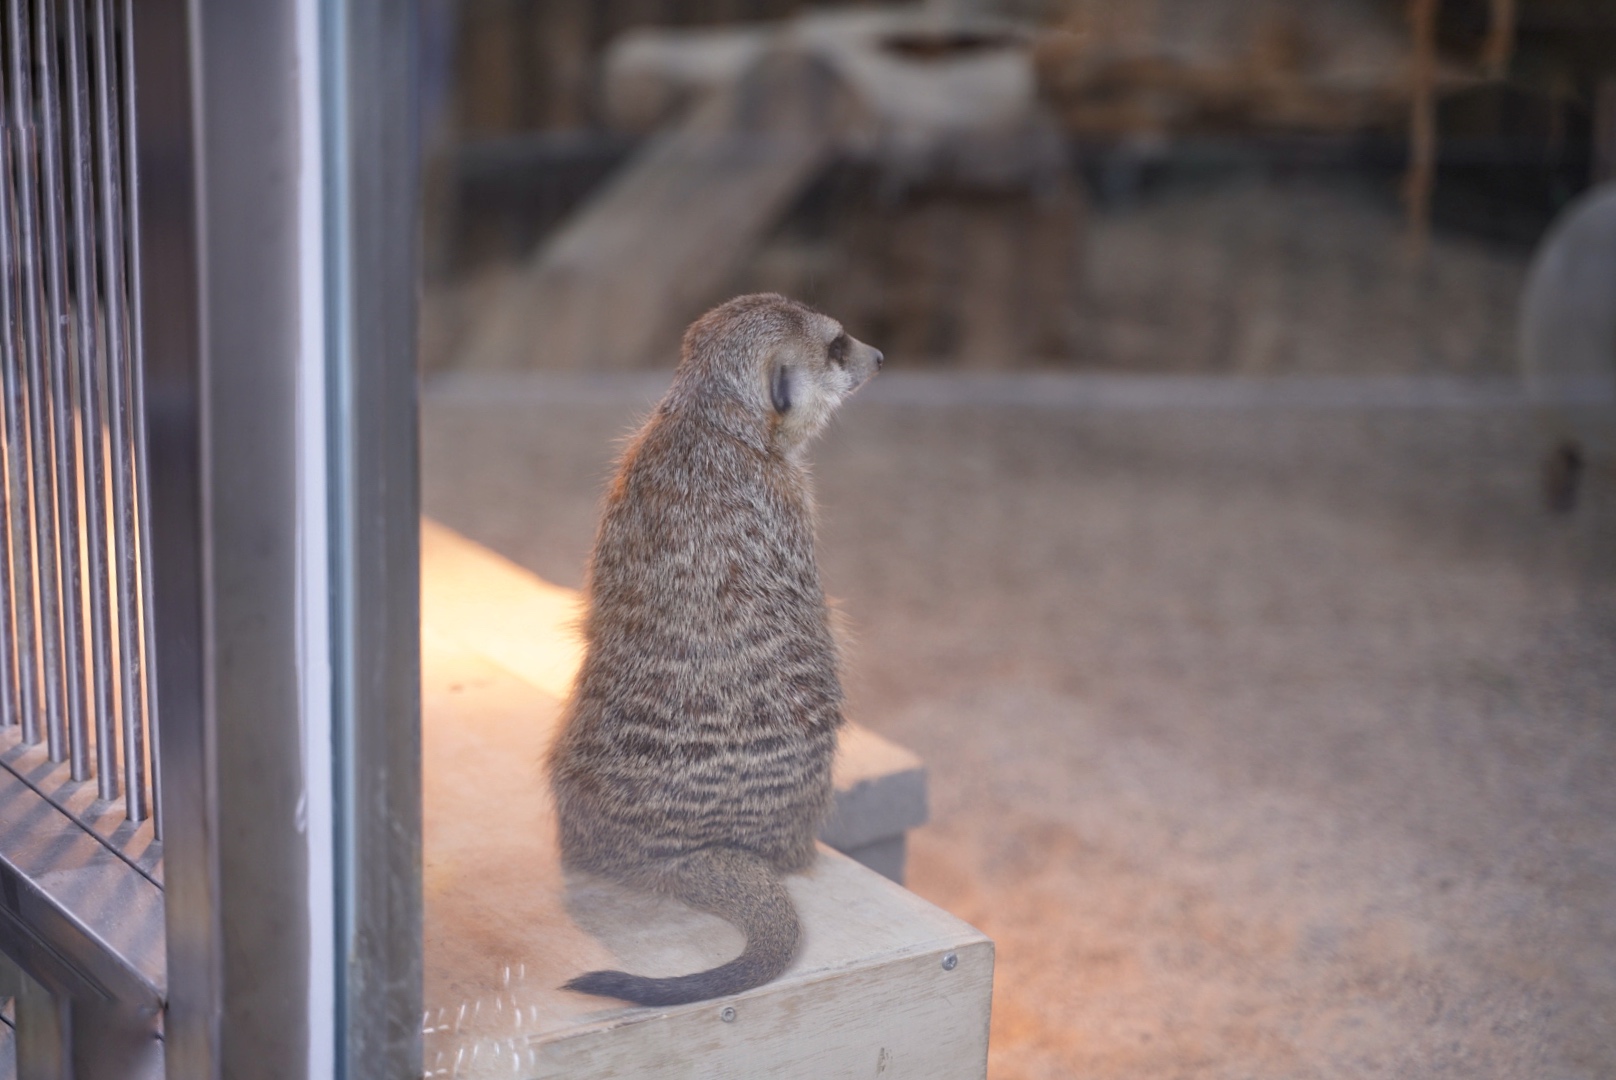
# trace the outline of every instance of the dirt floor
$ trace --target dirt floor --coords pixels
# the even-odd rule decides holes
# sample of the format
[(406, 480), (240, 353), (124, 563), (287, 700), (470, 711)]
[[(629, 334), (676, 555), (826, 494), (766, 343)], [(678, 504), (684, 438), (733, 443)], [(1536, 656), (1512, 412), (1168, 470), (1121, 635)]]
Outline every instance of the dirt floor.
[[(1061, 1077), (1611, 1077), (1616, 1068), (1616, 474), (1595, 474), (1589, 499), (1571, 519), (1548, 517), (1537, 504), (1534, 424), (1521, 409), (1186, 407), (1180, 394), (1119, 409), (1067, 403), (968, 405), (969, 394), (904, 395), (899, 372), (849, 408), (816, 452), (825, 578), (851, 623), (849, 715), (920, 752), (932, 771), (933, 822), (911, 837), (910, 887), (990, 933), (999, 947), (989, 1072), (997, 1080)], [(538, 381), (437, 390), (425, 405), (425, 494), (428, 513), (561, 584), (577, 585), (614, 444), (655, 386), (559, 382)]]

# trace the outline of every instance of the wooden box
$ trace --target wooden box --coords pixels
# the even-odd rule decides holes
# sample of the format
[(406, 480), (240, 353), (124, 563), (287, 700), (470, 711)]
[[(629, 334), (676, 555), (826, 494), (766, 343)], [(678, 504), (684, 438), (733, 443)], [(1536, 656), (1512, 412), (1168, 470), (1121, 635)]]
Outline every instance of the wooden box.
[[(984, 1077), (994, 948), (979, 932), (828, 847), (809, 873), (788, 879), (804, 925), (805, 947), (783, 977), (754, 991), (721, 1000), (671, 1008), (642, 1008), (556, 989), (568, 977), (605, 965), (653, 975), (694, 971), (721, 963), (740, 951), (741, 934), (722, 920), (596, 879), (565, 879), (556, 861), (553, 817), (541, 763), (577, 652), (564, 636), (547, 641), (533, 605), (554, 602), (551, 631), (564, 626), (575, 597), (529, 577), (525, 616), (499, 615), (501, 594), (511, 600), (513, 582), (501, 576), (521, 573), (447, 531), (428, 526), (423, 604), (426, 984), (425, 1066), (428, 1077), (880, 1077), (884, 1080), (945, 1080)], [(840, 786), (878, 804), (881, 744), (863, 778)], [(901, 752), (887, 758), (912, 787), (918, 764)], [(914, 800), (893, 789), (892, 799), (912, 817)], [(843, 827), (858, 835), (858, 801)]]

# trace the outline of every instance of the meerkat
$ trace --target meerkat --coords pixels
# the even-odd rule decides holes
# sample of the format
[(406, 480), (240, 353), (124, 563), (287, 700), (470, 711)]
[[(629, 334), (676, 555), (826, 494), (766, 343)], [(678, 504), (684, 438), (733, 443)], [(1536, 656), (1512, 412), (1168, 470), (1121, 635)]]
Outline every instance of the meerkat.
[(664, 979), (601, 970), (574, 977), (564, 988), (649, 1005), (681, 1004), (736, 993), (771, 981), (794, 959), (800, 935), (798, 918), (781, 876), (808, 868), (832, 793), (831, 770), (843, 699), (835, 645), (814, 554), (814, 510), (804, 452), (839, 404), (869, 379), (884, 362), (881, 352), (850, 337), (835, 320), (776, 294), (734, 298), (698, 319), (686, 332), (672, 386), (626, 449), (609, 490), (585, 579), (584, 660), (547, 762), (556, 805), (562, 865), (675, 898), (734, 923), (747, 938), (741, 956), (711, 970)]

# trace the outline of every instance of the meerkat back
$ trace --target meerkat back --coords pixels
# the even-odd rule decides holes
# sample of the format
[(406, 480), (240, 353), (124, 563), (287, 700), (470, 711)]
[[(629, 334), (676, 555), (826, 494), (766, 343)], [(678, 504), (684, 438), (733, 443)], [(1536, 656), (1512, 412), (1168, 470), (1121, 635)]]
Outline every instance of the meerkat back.
[(842, 702), (837, 660), (814, 555), (813, 508), (803, 452), (839, 404), (880, 368), (881, 353), (849, 337), (834, 320), (780, 296), (767, 294), (739, 297), (707, 313), (688, 328), (673, 385), (626, 451), (607, 496), (586, 579), (585, 659), (548, 764), (557, 807), (563, 865), (671, 896), (734, 922), (747, 937), (741, 956), (709, 971), (664, 979), (607, 971), (586, 973), (566, 987), (643, 1004), (676, 1004), (739, 992), (775, 978), (794, 957), (801, 931), (781, 875), (807, 868), (831, 793), (831, 767)]

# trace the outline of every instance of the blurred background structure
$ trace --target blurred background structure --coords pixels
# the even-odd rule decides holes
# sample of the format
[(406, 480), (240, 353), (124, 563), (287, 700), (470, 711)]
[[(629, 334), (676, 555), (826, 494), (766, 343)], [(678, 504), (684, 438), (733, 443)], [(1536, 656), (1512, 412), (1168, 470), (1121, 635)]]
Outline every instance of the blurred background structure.
[(1616, 22), (1604, 0), (962, 0), (914, 5), (737, 0), (438, 0), (433, 10), (423, 332), (425, 511), (559, 585), (577, 587), (615, 445), (663, 386), (688, 319), (736, 291), (777, 289), (823, 308), (891, 360), (816, 450), (827, 584), (849, 615), (850, 716), (919, 752), (932, 774), (933, 822), (911, 837), (909, 886), (987, 932), (999, 945), (990, 1064), (992, 1077), (1616, 1076), (1616, 572), (1616, 201)]
[[(679, 327), (718, 298), (746, 289), (775, 288), (836, 311), (857, 336), (881, 341), (898, 366), (1222, 372), (1513, 372), (1512, 318), (1530, 248), (1566, 202), (1614, 170), (1616, 18), (1605, 5), (1573, 0), (1148, 0), (812, 6), (788, 2), (485, 2), (443, 5), (435, 32), (446, 76), (436, 90), (426, 355), (430, 368), (635, 368), (664, 364)], [(780, 161), (748, 161), (700, 141), (700, 128), (766, 133)], [(607, 329), (623, 320), (578, 313), (587, 304), (655, 306), (662, 325), (618, 342)], [(514, 308), (554, 329), (549, 303), (583, 324), (539, 350)], [(815, 118), (726, 114), (723, 98), (786, 113), (825, 98)], [(686, 281), (674, 294), (601, 276)]]

